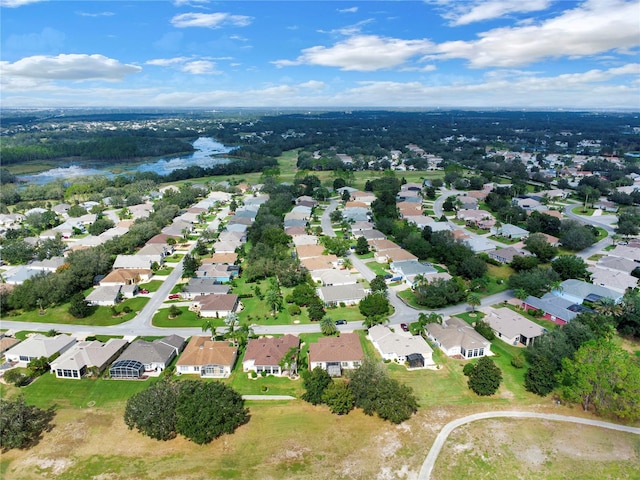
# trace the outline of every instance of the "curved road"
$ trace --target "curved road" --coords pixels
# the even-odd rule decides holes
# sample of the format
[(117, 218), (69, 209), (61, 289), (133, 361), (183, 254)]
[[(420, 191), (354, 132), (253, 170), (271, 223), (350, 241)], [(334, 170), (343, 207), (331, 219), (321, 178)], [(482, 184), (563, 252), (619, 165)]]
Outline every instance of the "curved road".
[(479, 420), (494, 418), (534, 418), (555, 421), (568, 422), (610, 429), (640, 435), (640, 428), (631, 427), (607, 422), (563, 415), (532, 412), (504, 411), (491, 411), (471, 415), (460, 418), (450, 422), (444, 426), (437, 436), (424, 462), (419, 474), (419, 480), (429, 480), (436, 461), (448, 437), (454, 429), (462, 425), (470, 423)]

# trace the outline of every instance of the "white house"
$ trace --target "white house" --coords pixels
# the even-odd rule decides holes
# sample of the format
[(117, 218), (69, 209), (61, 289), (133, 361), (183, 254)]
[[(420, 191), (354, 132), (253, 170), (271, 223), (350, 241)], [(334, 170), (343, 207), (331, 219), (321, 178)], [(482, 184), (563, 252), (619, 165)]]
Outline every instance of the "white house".
[(359, 367), (364, 359), (364, 355), (358, 333), (343, 333), (337, 337), (323, 337), (319, 338), (317, 343), (310, 344), (309, 349), (309, 369), (312, 370), (318, 366), (324, 369), (332, 376), (342, 376), (342, 369), (354, 369)]
[(78, 342), (51, 363), (51, 372), (55, 374), (57, 378), (63, 378), (80, 379), (87, 374), (89, 369), (94, 368), (100, 373), (119, 355), (128, 344), (128, 340), (112, 338), (105, 343), (100, 342), (96, 340), (92, 341), (84, 341)]
[(432, 358), (433, 350), (421, 336), (414, 336), (407, 332), (393, 332), (386, 326), (380, 325), (376, 325), (368, 330), (368, 337), (384, 359), (393, 361), (403, 364), (407, 361), (407, 356), (414, 354), (419, 354), (422, 358), (422, 366), (435, 365)]
[(468, 324), (463, 320), (455, 317), (451, 317), (442, 324), (432, 323), (428, 324), (426, 328), (428, 336), (445, 354), (451, 357), (460, 357), (467, 359), (492, 355), (490, 348), (491, 344)]
[(482, 319), (487, 322), (497, 337), (511, 345), (521, 345), (528, 346), (544, 333), (545, 329), (532, 321), (508, 308), (504, 307), (500, 308), (492, 308), (482, 309), (486, 316)]
[(19, 362), (20, 366), (26, 367), (30, 361), (42, 357), (48, 358), (57, 353), (62, 353), (72, 347), (76, 342), (76, 338), (64, 334), (60, 334), (54, 337), (50, 337), (40, 334), (35, 334), (5, 352), (5, 357), (8, 362)]
[(193, 336), (185, 348), (182, 354), (176, 364), (176, 370), (179, 375), (184, 374), (196, 374), (203, 378), (226, 378), (230, 376), (237, 357), (238, 347), (230, 345), (229, 342), (213, 341), (209, 336)]

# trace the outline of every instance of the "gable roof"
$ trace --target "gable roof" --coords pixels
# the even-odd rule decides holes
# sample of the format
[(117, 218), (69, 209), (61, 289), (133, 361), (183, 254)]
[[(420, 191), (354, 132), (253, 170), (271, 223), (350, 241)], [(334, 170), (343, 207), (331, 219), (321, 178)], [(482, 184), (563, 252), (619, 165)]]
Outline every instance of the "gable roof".
[(62, 369), (80, 370), (84, 367), (102, 367), (115, 355), (128, 344), (128, 340), (112, 338), (105, 343), (96, 340), (92, 341), (84, 341), (78, 342), (51, 363), (51, 370)]
[(417, 353), (421, 354), (426, 358), (431, 358), (433, 350), (421, 336), (405, 335), (393, 332), (386, 326), (380, 325), (376, 325), (369, 329), (369, 335), (371, 339), (379, 348), (383, 354), (395, 354), (399, 356), (406, 356), (410, 354)]
[(269, 365), (273, 366), (277, 366), (289, 349), (299, 346), (300, 341), (298, 337), (290, 334), (280, 337), (265, 337), (249, 340), (244, 357), (244, 361), (248, 361), (253, 360), (255, 365), (265, 366)]
[(181, 350), (184, 345), (184, 339), (176, 335), (166, 337), (149, 342), (141, 339), (135, 341), (120, 355), (116, 361), (129, 360), (134, 360), (146, 364), (159, 362), (160, 363), (165, 363)]
[(353, 361), (362, 361), (364, 356), (358, 333), (343, 333), (337, 337), (323, 337), (319, 338), (317, 343), (310, 344), (309, 349), (309, 362), (330, 362)]
[(14, 346), (8, 350), (12, 355), (23, 355), (31, 357), (44, 357), (48, 358), (52, 355), (68, 347), (76, 342), (76, 339), (66, 334), (60, 334), (54, 337), (50, 337), (40, 334), (35, 334)]

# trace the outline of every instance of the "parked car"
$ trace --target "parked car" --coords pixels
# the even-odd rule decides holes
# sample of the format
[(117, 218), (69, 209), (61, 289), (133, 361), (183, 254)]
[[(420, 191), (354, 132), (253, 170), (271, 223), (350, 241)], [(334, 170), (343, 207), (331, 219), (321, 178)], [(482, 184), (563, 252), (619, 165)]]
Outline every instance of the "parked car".
[(172, 294), (168, 296), (168, 299), (176, 299), (180, 298), (180, 295), (178, 294)]
[(139, 293), (144, 294), (148, 294), (149, 292), (149, 291), (145, 289), (141, 289), (140, 288)]
[(408, 332), (409, 330), (409, 329), (406, 323), (401, 323), (400, 326), (403, 331)]
[(337, 325), (346, 325), (347, 323), (347, 321), (343, 319), (339, 319), (341, 320), (336, 320), (335, 323)]

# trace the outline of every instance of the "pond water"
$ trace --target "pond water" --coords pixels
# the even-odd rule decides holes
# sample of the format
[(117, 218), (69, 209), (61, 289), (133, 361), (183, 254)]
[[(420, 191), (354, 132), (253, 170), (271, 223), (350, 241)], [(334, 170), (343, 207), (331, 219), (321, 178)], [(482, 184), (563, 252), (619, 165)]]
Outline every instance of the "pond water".
[[(192, 143), (196, 151), (186, 156), (162, 158), (143, 163), (138, 163), (128, 166), (121, 163), (117, 165), (118, 173), (153, 172), (161, 175), (165, 175), (175, 170), (187, 168), (193, 165), (197, 165), (206, 168), (222, 163), (230, 162), (229, 158), (222, 156), (213, 157), (210, 155), (224, 155), (234, 149), (224, 145), (209, 137), (200, 137)], [(113, 164), (102, 167), (77, 164), (70, 164), (65, 166), (54, 168), (37, 174), (18, 176), (18, 180), (31, 184), (42, 185), (57, 180), (74, 178), (84, 176), (98, 175), (115, 176)]]

